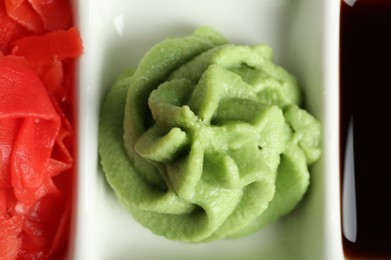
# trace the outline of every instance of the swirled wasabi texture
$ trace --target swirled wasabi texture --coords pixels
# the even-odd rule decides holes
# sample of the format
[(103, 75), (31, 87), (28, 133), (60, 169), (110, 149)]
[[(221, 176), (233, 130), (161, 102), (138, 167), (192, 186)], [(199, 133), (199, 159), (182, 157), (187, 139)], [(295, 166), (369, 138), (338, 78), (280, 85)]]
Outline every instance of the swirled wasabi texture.
[(200, 28), (188, 37), (164, 40), (156, 45), (144, 56), (135, 70), (128, 70), (117, 79), (102, 106), (99, 133), (99, 149), (102, 167), (106, 177), (120, 202), (130, 211), (135, 219), (155, 233), (171, 239), (189, 242), (202, 242), (225, 238), (236, 238), (252, 233), (292, 210), (301, 200), (309, 185), (309, 175), (308, 166), (316, 161), (320, 155), (320, 127), (318, 121), (307, 112), (299, 107), (301, 94), (296, 79), (285, 70), (273, 63), (272, 49), (266, 45), (240, 46), (229, 43), (225, 38), (211, 28)]

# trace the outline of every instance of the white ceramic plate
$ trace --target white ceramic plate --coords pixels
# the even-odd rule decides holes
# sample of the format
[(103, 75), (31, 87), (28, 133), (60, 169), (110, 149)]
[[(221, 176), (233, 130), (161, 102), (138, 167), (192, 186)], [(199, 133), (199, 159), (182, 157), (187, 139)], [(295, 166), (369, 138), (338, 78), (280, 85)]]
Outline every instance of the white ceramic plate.
[[(338, 44), (339, 0), (168, 0), (81, 0), (76, 3), (77, 21), (83, 37), (85, 52), (80, 61), (79, 76), (79, 145), (77, 208), (75, 217), (74, 242), (71, 258), (80, 260), (121, 259), (203, 259), (207, 260), (266, 259), (326, 259), (335, 260), (343, 258), (340, 235), (338, 148)], [(230, 240), (196, 245), (170, 241), (155, 235), (135, 222), (127, 211), (118, 204), (99, 167), (97, 145), (99, 109), (104, 96), (119, 73), (127, 67), (136, 66), (139, 60), (152, 45), (167, 37), (190, 35), (193, 30), (202, 25), (213, 26), (232, 42), (245, 44), (266, 43), (272, 46), (275, 52), (275, 60), (296, 75), (306, 92), (307, 108), (320, 119), (323, 129), (323, 154), (321, 159), (312, 169), (311, 186), (304, 200), (292, 214), (251, 236), (237, 240)]]

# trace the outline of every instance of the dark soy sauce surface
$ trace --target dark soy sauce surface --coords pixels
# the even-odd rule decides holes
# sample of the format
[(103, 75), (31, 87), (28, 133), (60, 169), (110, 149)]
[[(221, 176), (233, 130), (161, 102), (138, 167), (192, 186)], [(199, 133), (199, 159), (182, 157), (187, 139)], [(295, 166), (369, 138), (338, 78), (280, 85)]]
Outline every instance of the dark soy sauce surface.
[(391, 0), (364, 0), (352, 1), (346, 0), (341, 2), (340, 53), (340, 103), (341, 107), (340, 114), (341, 125), (340, 132), (341, 141), (340, 145), (341, 167), (342, 217), (343, 243), (344, 253), (347, 258), (374, 259), (391, 259), (391, 113), (391, 39)]

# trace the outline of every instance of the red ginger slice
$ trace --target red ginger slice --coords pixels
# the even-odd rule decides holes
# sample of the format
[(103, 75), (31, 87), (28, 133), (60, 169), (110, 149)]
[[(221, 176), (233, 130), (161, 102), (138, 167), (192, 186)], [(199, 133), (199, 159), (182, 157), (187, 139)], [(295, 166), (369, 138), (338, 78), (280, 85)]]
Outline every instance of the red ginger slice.
[(61, 163), (51, 158), (52, 152), (61, 128), (61, 119), (53, 105), (41, 81), (33, 69), (31, 69), (23, 58), (9, 56), (0, 57), (0, 96), (0, 120), (6, 122), (22, 120), (15, 136), (15, 140), (9, 157), (10, 161), (10, 174), (11, 182), (16, 198), (25, 206), (31, 206), (40, 198), (49, 193), (56, 193), (57, 189), (53, 183), (52, 177), (71, 167), (70, 163)]
[(40, 36), (27, 36), (17, 40), (13, 43), (14, 49), (13, 54), (19, 56), (23, 56), (30, 61), (33, 66), (39, 66), (51, 64), (55, 58), (59, 60), (63, 60), (69, 58), (76, 58), (80, 56), (83, 49), (79, 31), (73, 27), (68, 30), (61, 30), (50, 32)]
[(55, 0), (57, 1), (49, 0), (28, 0), (28, 1), (36, 12), (39, 14), (43, 22), (46, 31), (51, 31), (68, 28), (70, 26), (72, 19), (72, 15), (71, 8), (69, 0)]
[(0, 0), (0, 52), (7, 53), (9, 50), (9, 43), (19, 37), (24, 36), (30, 34), (27, 30), (14, 20), (9, 17), (5, 9), (4, 1)]
[(44, 28), (42, 20), (38, 13), (34, 10), (29, 2), (24, 0), (4, 0), (5, 6), (8, 16), (30, 31), (34, 33), (42, 33), (44, 30)]

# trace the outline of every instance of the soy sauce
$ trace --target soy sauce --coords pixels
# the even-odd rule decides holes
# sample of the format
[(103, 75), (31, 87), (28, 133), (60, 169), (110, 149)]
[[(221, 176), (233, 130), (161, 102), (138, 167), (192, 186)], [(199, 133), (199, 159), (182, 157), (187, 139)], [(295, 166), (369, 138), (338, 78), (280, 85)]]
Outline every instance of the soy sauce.
[(340, 45), (340, 138), (341, 176), (343, 248), (346, 258), (375, 259), (391, 259), (391, 130), (390, 126), (391, 116), (391, 43), (391, 0), (346, 0), (341, 2)]

